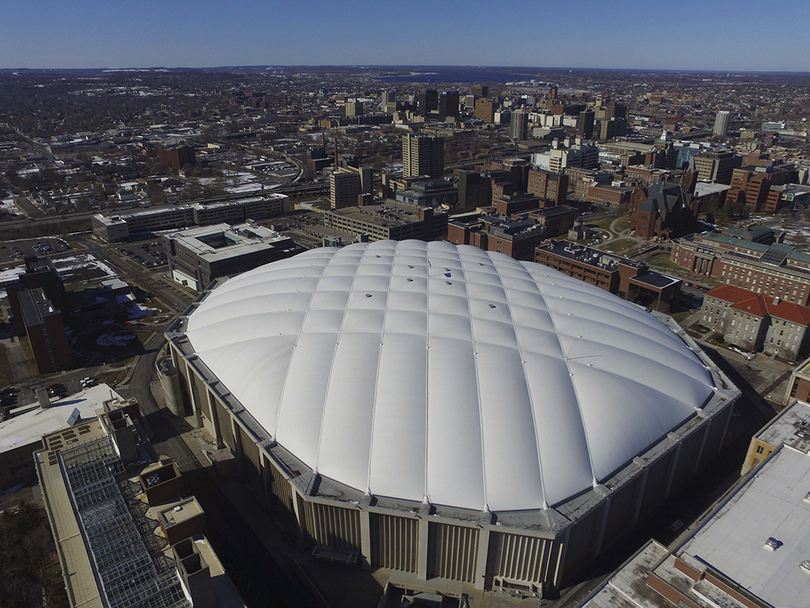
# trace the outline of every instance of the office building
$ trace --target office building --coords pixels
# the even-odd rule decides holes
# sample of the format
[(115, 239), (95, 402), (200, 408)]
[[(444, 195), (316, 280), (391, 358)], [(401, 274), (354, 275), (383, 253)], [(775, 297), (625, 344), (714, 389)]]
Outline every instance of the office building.
[(428, 241), (442, 237), (446, 232), (448, 213), (429, 207), (421, 207), (390, 200), (386, 200), (376, 204), (335, 209), (324, 213), (324, 225), (356, 235), (362, 235), (370, 241), (418, 239)]
[(726, 111), (719, 111), (716, 115), (713, 131), (713, 135), (719, 137), (724, 137), (727, 135), (729, 126), (730, 112)]
[(398, 202), (420, 207), (437, 207), (441, 206), (454, 207), (458, 204), (458, 189), (452, 182), (442, 179), (431, 179), (429, 180), (420, 180), (412, 182), (408, 188), (397, 190), (395, 198)]
[(438, 111), (439, 107), (439, 96), (437, 90), (432, 90), (424, 89), (417, 95), (417, 111), (420, 116), (424, 117), (433, 112)]
[(731, 151), (725, 152), (707, 152), (690, 158), (690, 171), (697, 172), (699, 181), (715, 182), (728, 185), (731, 181), (734, 169), (741, 166), (742, 162), (742, 157)]
[[(179, 318), (167, 331), (171, 356), (187, 388), (183, 398), (204, 429), (238, 456), (248, 480), (272, 495), (289, 522), (299, 527), (305, 547), (390, 571), (389, 584), (432, 593), (481, 591), (520, 583), (541, 596), (560, 588), (691, 477), (721, 447), (738, 390), (678, 325), (545, 267), (450, 243), (387, 242), (312, 250), (215, 285), (202, 294), (190, 315)], [(277, 297), (259, 298), (249, 309), (232, 306), (246, 289), (272, 290)], [(256, 330), (247, 349), (239, 331), (248, 316)]]
[(470, 88), (470, 94), (474, 96), (484, 97), (488, 97), (489, 93), (489, 89), (488, 85), (472, 85)]
[(354, 172), (344, 171), (334, 171), (330, 176), (330, 199), (331, 209), (337, 209), (357, 205), (358, 201), (358, 197), (361, 193), (361, 176)]
[(442, 178), (444, 173), (444, 138), (419, 135), (407, 134), (402, 138), (403, 177), (411, 177), (428, 176), (434, 178)]
[(108, 384), (99, 384), (68, 396), (56, 399), (50, 399), (45, 388), (40, 391), (37, 402), (17, 406), (11, 409), (0, 423), (0, 492), (22, 483), (36, 485), (37, 481), (34, 452), (44, 447), (43, 436), (55, 432), (69, 429), (77, 423), (96, 417), (95, 411), (102, 407), (103, 402), (113, 397), (120, 398)]
[(180, 205), (169, 205), (146, 210), (108, 216), (96, 214), (91, 217), (94, 237), (107, 242), (118, 242), (126, 240), (134, 234), (222, 223), (240, 224), (250, 219), (258, 219), (285, 214), (288, 206), (288, 197), (282, 194), (272, 193), (235, 199), (231, 198), (203, 203)]
[(726, 199), (730, 203), (744, 203), (750, 213), (764, 212), (773, 214), (777, 212), (782, 202), (781, 190), (773, 189), (774, 186), (782, 186), (791, 182), (796, 178), (796, 172), (792, 164), (781, 166), (767, 165), (760, 166), (747, 166), (734, 169), (729, 190)]
[(564, 206), (529, 210), (508, 215), (488, 215), (481, 213), (466, 213), (453, 216), (448, 220), (447, 241), (459, 245), (471, 245), (485, 251), (502, 253), (516, 259), (529, 260), (533, 258), (535, 248), (549, 238), (565, 234), (572, 227), (577, 214), (575, 209)]
[(447, 92), (442, 92), (439, 98), (439, 105), (438, 110), (439, 114), (439, 118), (443, 120), (449, 117), (455, 117), (459, 116), (460, 110), (460, 97), (458, 91), (445, 91)]
[(528, 112), (524, 110), (517, 110), (511, 114), (510, 135), (513, 139), (520, 140), (526, 140), (528, 137)]
[(166, 252), (170, 276), (176, 282), (199, 292), (217, 278), (224, 276), (233, 276), (273, 261), (294, 255), (300, 251), (292, 240), (266, 228), (253, 224), (238, 225), (220, 224), (207, 227), (195, 228), (161, 237)]

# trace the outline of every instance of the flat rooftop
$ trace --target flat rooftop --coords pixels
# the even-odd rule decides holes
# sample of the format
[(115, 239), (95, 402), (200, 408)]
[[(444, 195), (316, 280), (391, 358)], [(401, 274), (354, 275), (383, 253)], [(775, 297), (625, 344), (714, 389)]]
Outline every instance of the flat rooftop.
[(225, 223), (179, 231), (166, 236), (173, 240), (183, 247), (210, 262), (219, 261), (270, 249), (291, 249), (295, 247), (291, 239), (265, 227), (242, 224), (232, 226)]
[(37, 402), (12, 409), (14, 416), (0, 423), (0, 452), (41, 441), (43, 436), (69, 427), (68, 420), (74, 410), (79, 410), (80, 420), (95, 418), (96, 410), (103, 407), (103, 402), (113, 398), (122, 398), (106, 384), (100, 384), (75, 394), (53, 401), (48, 409), (41, 409)]
[(414, 223), (419, 221), (419, 207), (387, 199), (383, 203), (371, 205), (349, 207), (327, 211), (326, 215), (332, 214), (355, 220), (376, 224), (382, 227), (396, 227)]
[[(789, 606), (793, 608), (810, 608), (810, 573), (803, 571), (801, 564), (810, 558), (810, 455), (788, 446), (784, 446), (758, 468), (755, 473), (690, 540), (685, 543), (679, 552), (694, 556), (774, 606)], [(777, 549), (771, 550), (765, 546), (770, 536), (781, 543)]]
[(800, 401), (795, 401), (784, 409), (778, 416), (773, 419), (757, 434), (757, 438), (771, 445), (778, 446), (784, 443), (804, 452), (810, 451), (810, 405)]

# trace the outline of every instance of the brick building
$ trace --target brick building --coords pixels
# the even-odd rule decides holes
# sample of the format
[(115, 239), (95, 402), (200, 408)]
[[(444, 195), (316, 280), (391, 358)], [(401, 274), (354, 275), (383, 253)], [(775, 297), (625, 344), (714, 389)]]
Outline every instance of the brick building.
[(173, 169), (178, 171), (188, 164), (195, 165), (195, 154), (193, 149), (186, 145), (183, 145), (170, 148), (159, 150), (158, 155), (159, 160)]
[(629, 220), (636, 235), (645, 239), (656, 237), (667, 239), (679, 236), (693, 230), (696, 222), (696, 204), (692, 202), (692, 198), (681, 185), (660, 182), (647, 187), (642, 187), (637, 189), (631, 198), (630, 203)]
[(630, 301), (661, 311), (668, 311), (679, 296), (682, 282), (677, 279), (652, 271), (643, 263), (565, 241), (549, 241), (536, 249), (534, 261), (606, 290)]
[(765, 244), (721, 234), (705, 232), (681, 238), (676, 241), (671, 253), (671, 261), (690, 272), (715, 278), (723, 283), (750, 290), (763, 295), (804, 306), (810, 304), (810, 255), (796, 251), (793, 247), (781, 243)]
[(492, 201), (492, 183), (490, 178), (477, 172), (469, 171), (460, 171), (458, 174), (458, 207), (465, 210), (471, 210), (477, 207), (489, 206)]
[(781, 202), (780, 190), (773, 190), (773, 196), (771, 196), (772, 186), (780, 186), (790, 182), (797, 176), (792, 166), (781, 168), (776, 168), (772, 165), (764, 166), (748, 166), (734, 169), (731, 181), (731, 187), (727, 195), (727, 203), (744, 203), (749, 212), (753, 213), (761, 211), (772, 214), (777, 212)]
[(510, 195), (506, 194), (499, 198), (492, 201), (498, 214), (509, 216), (519, 212), (526, 211), (539, 208), (544, 206), (541, 202), (540, 198), (531, 194), (514, 194)]
[(540, 198), (545, 204), (542, 206), (553, 206), (562, 205), (566, 204), (569, 179), (568, 175), (535, 169), (530, 169), (528, 175), (527, 192)]
[(478, 98), (475, 103), (475, 117), (480, 119), (488, 124), (494, 123), (495, 107), (495, 103), (492, 101), (485, 98)]
[(588, 185), (585, 200), (589, 202), (608, 205), (612, 207), (617, 207), (629, 203), (635, 188), (609, 184), (602, 185), (600, 184)]
[(471, 245), (486, 251), (500, 252), (516, 259), (533, 260), (535, 248), (550, 237), (565, 234), (573, 224), (577, 211), (571, 207), (561, 206), (534, 209), (509, 216), (505, 215), (491, 216), (478, 213), (471, 213), (453, 216), (447, 224), (447, 240), (453, 243)]
[(22, 318), (14, 321), (18, 324), (24, 324), (36, 365), (39, 373), (48, 373), (65, 369), (72, 365), (72, 355), (66, 333), (62, 312), (53, 305), (42, 288), (33, 288), (18, 292)]
[(810, 335), (808, 328), (810, 321), (810, 309), (796, 304), (764, 296), (752, 291), (729, 285), (722, 285), (706, 293), (701, 310), (701, 324), (722, 334), (725, 342), (751, 352), (763, 351), (767, 354), (790, 360), (795, 360), (806, 352)]

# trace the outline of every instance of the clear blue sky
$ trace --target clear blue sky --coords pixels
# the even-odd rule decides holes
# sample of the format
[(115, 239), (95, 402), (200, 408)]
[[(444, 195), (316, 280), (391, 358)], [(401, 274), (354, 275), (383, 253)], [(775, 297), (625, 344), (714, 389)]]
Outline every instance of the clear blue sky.
[(234, 65), (467, 65), (746, 70), (810, 71), (810, 0), (683, 0), (676, 2), (613, 0), (500, 0), (423, 0), (377, 1), (269, 0), (49, 0), (0, 1), (0, 68), (97, 67), (196, 67)]

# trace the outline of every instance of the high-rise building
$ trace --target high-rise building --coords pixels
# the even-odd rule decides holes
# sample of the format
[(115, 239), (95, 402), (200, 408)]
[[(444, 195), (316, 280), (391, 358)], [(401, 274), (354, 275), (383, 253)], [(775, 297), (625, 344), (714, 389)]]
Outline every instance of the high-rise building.
[(55, 308), (41, 287), (25, 290), (18, 292), (22, 318), (15, 319), (15, 323), (24, 325), (34, 359), (39, 373), (48, 373), (68, 368), (72, 363), (72, 358), (69, 341), (66, 335), (62, 312)]
[(345, 113), (346, 117), (362, 116), (364, 113), (364, 109), (363, 102), (358, 100), (353, 101), (347, 101), (345, 105)]
[(437, 90), (430, 90), (426, 89), (419, 93), (417, 100), (417, 111), (420, 116), (425, 116), (430, 112), (438, 110), (439, 96)]
[(456, 91), (446, 91), (441, 94), (439, 98), (439, 105), (438, 110), (441, 118), (444, 119), (451, 116), (459, 116), (459, 93)]
[(354, 172), (346, 172), (341, 171), (330, 174), (330, 198), (331, 208), (336, 209), (357, 205), (359, 196), (361, 192), (361, 178), (359, 174)]
[(494, 123), (495, 107), (495, 103), (485, 98), (480, 98), (476, 100), (475, 109), (475, 116), (488, 124)]
[(472, 209), (490, 205), (492, 200), (492, 187), (490, 178), (474, 171), (463, 171), (458, 174), (458, 206), (467, 209)]
[(580, 113), (577, 118), (577, 123), (576, 127), (577, 131), (577, 135), (588, 140), (593, 137), (595, 113), (591, 110), (587, 110)]
[(528, 123), (528, 112), (524, 110), (518, 110), (512, 113), (511, 118), (510, 134), (513, 139), (519, 140), (523, 140), (527, 139)]
[(472, 85), (470, 88), (470, 94), (476, 96), (487, 97), (489, 93), (489, 87), (486, 85)]
[(693, 156), (690, 160), (690, 170), (697, 172), (699, 181), (707, 181), (725, 184), (730, 184), (734, 169), (741, 166), (742, 162), (742, 157), (731, 151), (723, 151), (719, 152), (708, 152), (697, 156)]
[(396, 93), (393, 91), (383, 91), (381, 94), (381, 103), (384, 110), (387, 104), (396, 102)]
[(436, 178), (442, 177), (444, 172), (444, 137), (417, 136), (409, 134), (402, 139), (403, 177), (412, 177), (426, 175)]
[(713, 132), (715, 136), (723, 137), (727, 135), (729, 123), (730, 112), (726, 111), (719, 111), (716, 116)]

